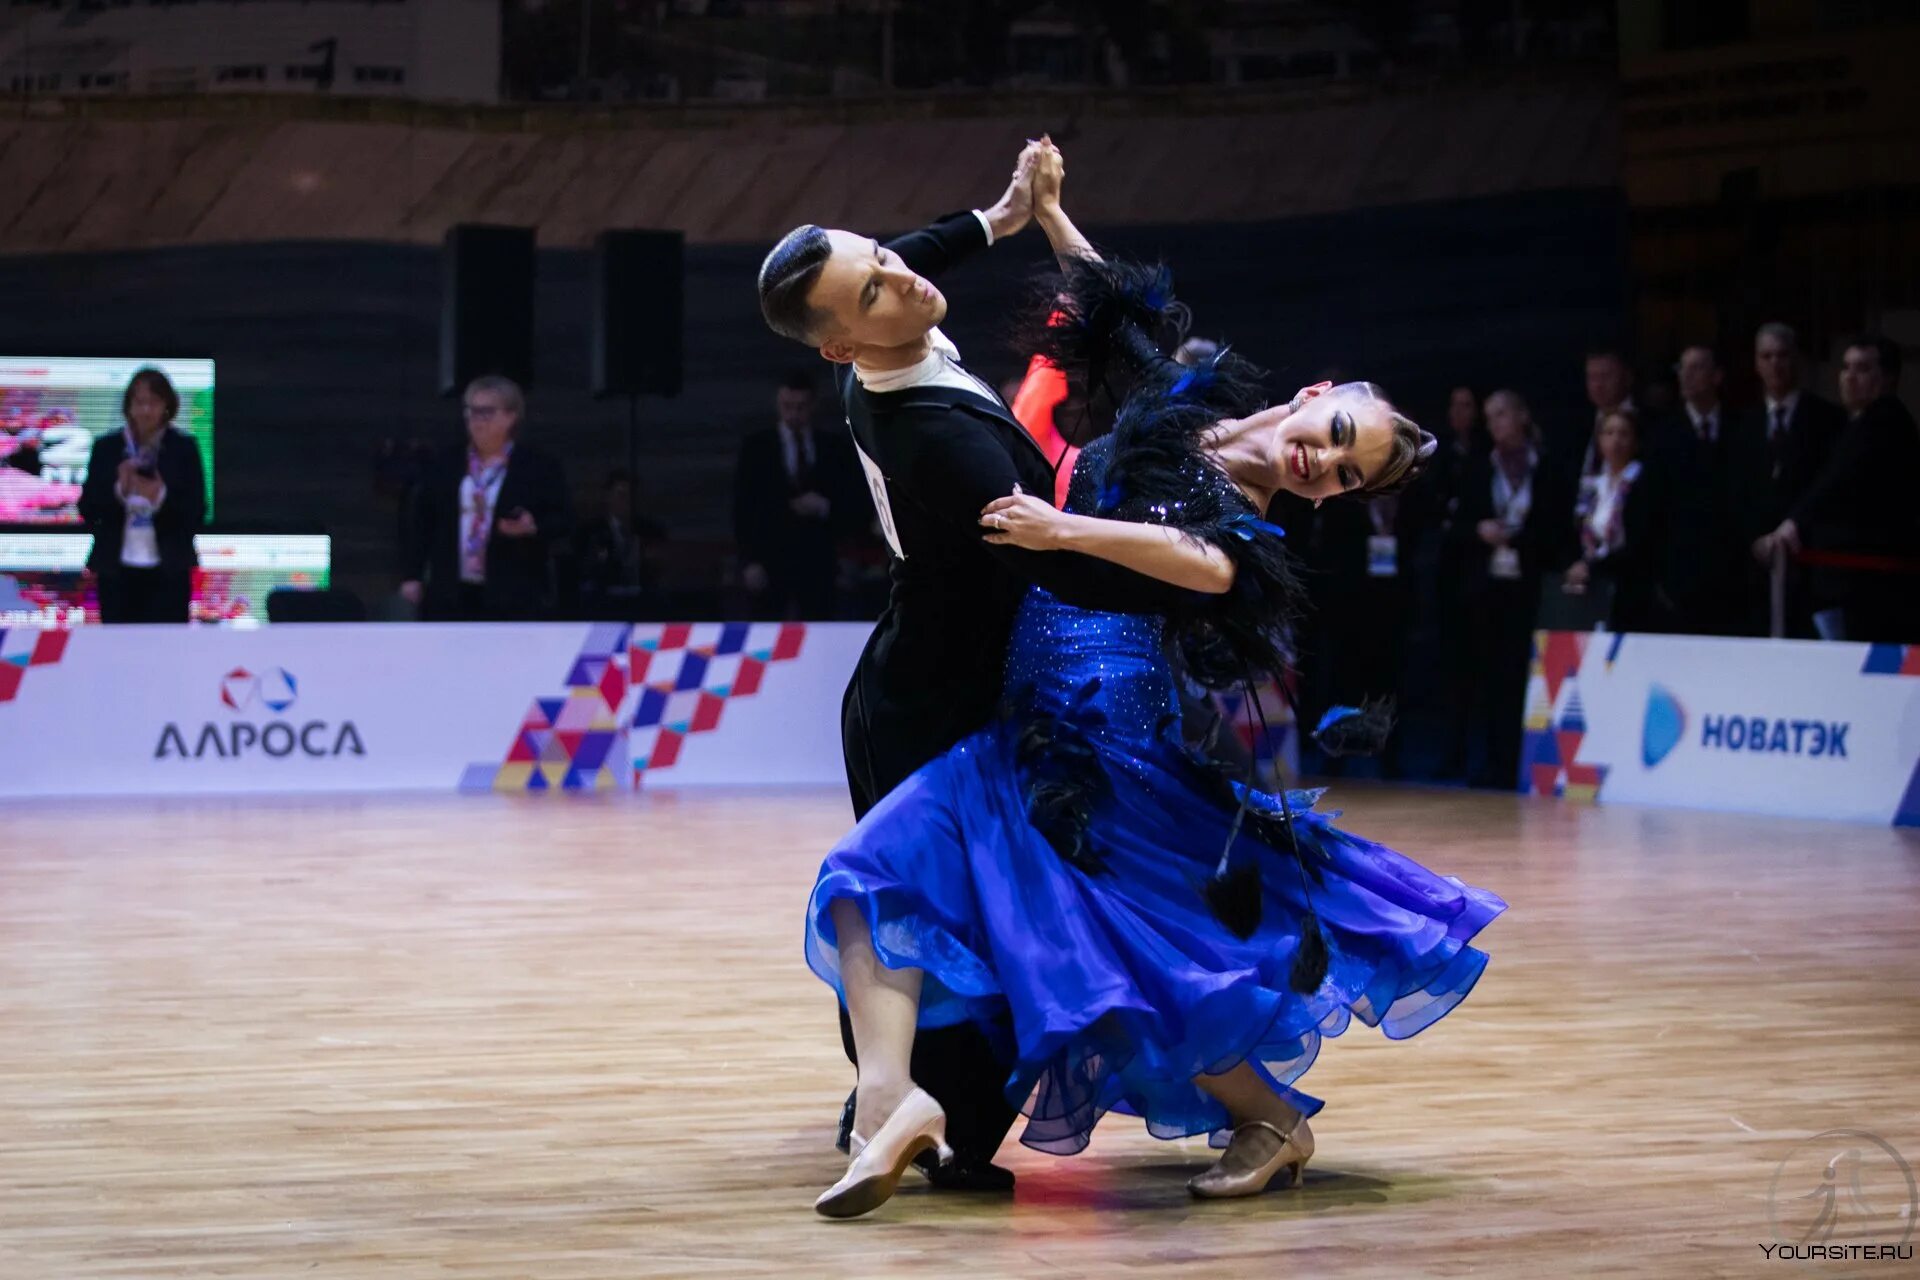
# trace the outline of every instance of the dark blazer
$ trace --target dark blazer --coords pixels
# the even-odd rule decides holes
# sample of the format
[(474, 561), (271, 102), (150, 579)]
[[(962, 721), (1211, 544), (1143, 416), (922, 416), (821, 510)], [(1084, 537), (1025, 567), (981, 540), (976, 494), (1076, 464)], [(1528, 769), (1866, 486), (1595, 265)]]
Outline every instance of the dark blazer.
[(1744, 415), (1731, 445), (1734, 455), (1727, 472), (1734, 491), (1728, 495), (1728, 505), (1744, 545), (1774, 530), (1792, 512), (1820, 476), (1848, 422), (1840, 406), (1802, 390), (1788, 421), (1785, 437), (1777, 448), (1769, 444), (1770, 421), (1764, 401)]
[[(205, 477), (199, 447), (193, 437), (170, 426), (163, 433), (157, 459), (158, 470), (166, 489), (165, 499), (153, 518), (162, 569), (178, 571), (198, 564), (192, 537), (204, 526), (206, 513)], [(94, 539), (87, 566), (98, 575), (119, 572), (126, 512), (115, 491), (118, 468), (127, 455), (124, 431), (118, 430), (98, 436), (93, 445), (79, 504), (81, 517)]]
[(1846, 425), (1834, 442), (1831, 456), (1790, 512), (1806, 543), (1827, 548), (1896, 555), (1913, 555), (1917, 513), (1912, 494), (1913, 477), (1920, 474), (1920, 432), (1905, 405), (1893, 396), (1883, 396)]
[[(1850, 421), (1836, 441), (1831, 458), (1791, 512), (1807, 548), (1920, 560), (1920, 510), (1911, 497), (1913, 478), (1920, 473), (1920, 429), (1901, 400), (1885, 395)], [(1865, 570), (1816, 566), (1811, 573), (1810, 589), (1816, 609), (1837, 605), (1846, 611), (1847, 639), (1892, 642), (1920, 642), (1920, 593), (1915, 593), (1912, 577)]]
[(778, 427), (752, 432), (743, 439), (735, 471), (734, 502), (735, 537), (742, 563), (760, 563), (774, 573), (823, 569), (832, 574), (837, 541), (863, 532), (873, 520), (873, 507), (858, 459), (847, 436), (834, 430), (813, 431), (815, 461), (810, 488), (830, 501), (830, 513), (825, 521), (800, 519), (791, 512), (790, 501), (800, 493), (787, 471)]
[[(1681, 544), (1675, 534), (1683, 522), (1674, 488), (1678, 480), (1672, 457), (1643, 460), (1640, 473), (1627, 492), (1621, 516), (1623, 543), (1589, 565), (1594, 578), (1611, 580), (1615, 591), (1607, 621), (1609, 630), (1616, 632), (1670, 632), (1682, 625), (1683, 613), (1676, 591), (1681, 572), (1678, 562), (1698, 552)], [(1574, 554), (1567, 559), (1569, 565), (1579, 557), (1578, 528), (1574, 528)]]
[[(1035, 583), (1077, 606), (1118, 611), (1166, 611), (1189, 597), (1187, 592), (1092, 558), (1064, 552), (1034, 552), (986, 543), (978, 521), (982, 507), (1021, 486), (1025, 492), (1049, 500), (1055, 491), (1052, 463), (996, 396), (926, 386), (888, 393), (868, 392), (845, 366), (838, 380), (853, 441), (871, 465), (867, 480), (883, 525), (896, 545), (890, 599), (849, 684), (843, 711), (843, 738), (856, 811), (863, 813), (917, 768), (987, 722), (997, 707), (1012, 617), (1029, 583)], [(932, 277), (986, 245), (985, 232), (971, 212), (950, 216), (888, 245), (916, 273)]]
[[(558, 459), (523, 441), (513, 446), (494, 510), (494, 524), (487, 545), (483, 602), (490, 617), (536, 618), (545, 611), (552, 593), (549, 571), (550, 546), (570, 536), (573, 519), (569, 491)], [(460, 617), (460, 489), (468, 471), (464, 447), (437, 459), (428, 469), (416, 493), (403, 537), (401, 571), (403, 579), (425, 579), (424, 615), (432, 620)], [(532, 516), (538, 532), (525, 539), (500, 535), (499, 522), (522, 508)]]
[[(1519, 556), (1521, 575), (1517, 589), (1529, 609), (1537, 597), (1540, 573), (1564, 563), (1564, 548), (1571, 529), (1570, 514), (1577, 486), (1573, 476), (1579, 459), (1570, 462), (1555, 458), (1542, 449), (1534, 474), (1530, 509), (1512, 543)], [(1478, 524), (1496, 517), (1493, 498), (1494, 457), (1490, 452), (1475, 454), (1466, 461), (1447, 534), (1449, 549), (1447, 563), (1464, 576), (1464, 593), (1470, 598), (1510, 587), (1511, 582), (1491, 577), (1490, 568), (1493, 551), (1478, 535)]]

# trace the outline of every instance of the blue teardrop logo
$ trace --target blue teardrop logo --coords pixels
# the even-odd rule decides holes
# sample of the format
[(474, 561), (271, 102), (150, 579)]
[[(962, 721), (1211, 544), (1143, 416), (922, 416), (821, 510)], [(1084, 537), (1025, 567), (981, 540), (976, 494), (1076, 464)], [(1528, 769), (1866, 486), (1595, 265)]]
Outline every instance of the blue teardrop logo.
[(1680, 742), (1685, 730), (1685, 710), (1670, 690), (1657, 684), (1650, 687), (1643, 725), (1642, 744), (1642, 757), (1644, 766), (1651, 768), (1662, 762)]

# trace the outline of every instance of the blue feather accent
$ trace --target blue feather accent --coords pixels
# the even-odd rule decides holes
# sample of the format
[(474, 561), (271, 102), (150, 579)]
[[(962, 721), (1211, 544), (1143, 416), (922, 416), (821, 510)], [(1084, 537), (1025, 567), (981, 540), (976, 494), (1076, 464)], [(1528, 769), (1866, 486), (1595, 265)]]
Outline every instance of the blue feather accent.
[(1321, 733), (1339, 722), (1363, 715), (1363, 710), (1357, 707), (1336, 705), (1328, 709), (1322, 717), (1314, 730), (1315, 735)]
[(1390, 700), (1378, 699), (1359, 707), (1336, 705), (1327, 710), (1312, 734), (1314, 740), (1329, 756), (1371, 755), (1383, 750), (1393, 729), (1393, 712)]
[(1149, 308), (1155, 311), (1164, 310), (1173, 300), (1171, 272), (1162, 265), (1154, 274), (1144, 292), (1144, 301)]
[(1285, 539), (1286, 534), (1283, 528), (1257, 517), (1243, 514), (1232, 517), (1227, 521), (1229, 527), (1237, 537), (1244, 541), (1251, 541), (1255, 531), (1266, 533), (1277, 538)]

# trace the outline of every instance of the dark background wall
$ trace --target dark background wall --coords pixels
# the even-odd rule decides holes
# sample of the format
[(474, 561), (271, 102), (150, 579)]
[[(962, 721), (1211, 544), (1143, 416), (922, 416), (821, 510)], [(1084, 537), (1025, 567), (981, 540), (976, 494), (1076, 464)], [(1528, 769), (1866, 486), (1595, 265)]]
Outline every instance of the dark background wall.
[[(336, 536), (336, 581), (372, 598), (392, 589), (393, 509), (375, 490), (375, 457), (383, 439), (458, 441), (458, 410), (438, 393), (439, 251), (428, 247), (309, 241), (0, 258), (0, 352), (23, 354), (201, 352), (217, 358), (218, 510), (223, 522), (320, 523)], [(1275, 372), (1276, 389), (1288, 391), (1331, 370), (1384, 383), (1406, 409), (1433, 422), (1452, 382), (1516, 386), (1530, 396), (1544, 425), (1583, 412), (1580, 354), (1586, 343), (1626, 337), (1624, 208), (1616, 189), (1581, 189), (1409, 205), (1259, 223), (1090, 229), (1113, 252), (1168, 260), (1201, 332), (1228, 340)], [(818, 359), (766, 332), (759, 318), (752, 283), (764, 245), (688, 246), (686, 389), (678, 399), (640, 402), (640, 501), (680, 539), (728, 537), (732, 456), (741, 433), (770, 421), (773, 382), (786, 368)], [(604, 468), (625, 462), (628, 404), (594, 400), (588, 392), (589, 254), (576, 249), (541, 252), (536, 305), (536, 376), (528, 430), (567, 458), (578, 497), (591, 504)], [(978, 371), (996, 379), (1025, 365), (1000, 335), (1030, 273), (1048, 262), (1044, 240), (1033, 230), (942, 282), (953, 304), (947, 329)]]

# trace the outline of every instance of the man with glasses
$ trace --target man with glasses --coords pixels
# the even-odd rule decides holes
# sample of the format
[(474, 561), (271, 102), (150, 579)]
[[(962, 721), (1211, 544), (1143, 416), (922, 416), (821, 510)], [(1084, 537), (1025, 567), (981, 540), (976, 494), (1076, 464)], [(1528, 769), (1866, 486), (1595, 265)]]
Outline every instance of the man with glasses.
[(431, 468), (413, 497), (403, 530), (401, 594), (430, 621), (528, 620), (547, 616), (554, 598), (549, 549), (570, 535), (572, 518), (568, 487), (558, 460), (520, 439), (526, 401), (520, 386), (505, 377), (487, 376), (473, 380), (463, 397), (467, 447)]

